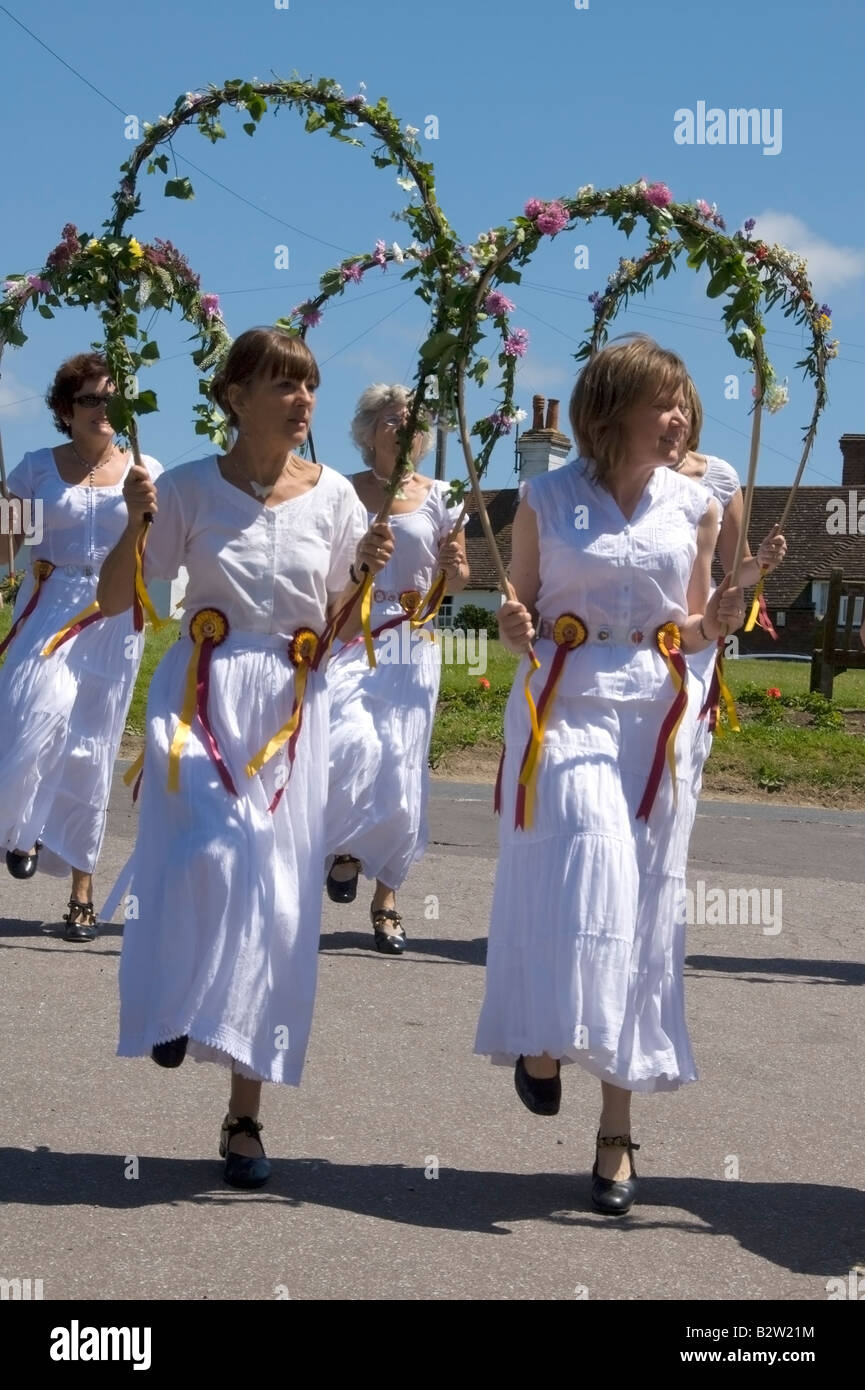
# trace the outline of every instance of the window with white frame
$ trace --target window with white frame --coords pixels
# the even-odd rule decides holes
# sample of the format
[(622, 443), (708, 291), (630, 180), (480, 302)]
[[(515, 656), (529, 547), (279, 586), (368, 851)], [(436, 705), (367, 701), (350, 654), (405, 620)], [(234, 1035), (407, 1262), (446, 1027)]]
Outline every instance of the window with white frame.
[[(825, 616), (828, 600), (829, 581), (812, 581), (811, 590), (815, 613), (815, 618), (819, 620)], [(854, 597), (852, 626), (856, 628), (862, 625), (864, 603), (862, 595)], [(839, 604), (838, 627), (845, 627), (847, 620), (848, 595), (842, 595)]]
[(439, 609), (437, 620), (437, 626), (441, 628), (452, 628), (454, 620), (453, 601), (453, 596), (447, 596), (443, 600)]

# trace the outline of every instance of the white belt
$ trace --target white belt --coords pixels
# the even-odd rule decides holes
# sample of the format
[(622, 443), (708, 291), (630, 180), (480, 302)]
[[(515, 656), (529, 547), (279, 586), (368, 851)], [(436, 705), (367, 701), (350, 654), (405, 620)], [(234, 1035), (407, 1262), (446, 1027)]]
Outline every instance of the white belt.
[(58, 571), (63, 571), (68, 577), (73, 578), (80, 574), (86, 577), (92, 577), (96, 575), (98, 571), (95, 567), (88, 565), (74, 564), (59, 565), (56, 567)]
[[(610, 646), (617, 645), (627, 645), (638, 646), (650, 644), (654, 639), (655, 629), (643, 630), (636, 628), (619, 627), (607, 625), (587, 625), (587, 642)], [(538, 623), (538, 634), (539, 638), (553, 639), (554, 622), (543, 617)]]

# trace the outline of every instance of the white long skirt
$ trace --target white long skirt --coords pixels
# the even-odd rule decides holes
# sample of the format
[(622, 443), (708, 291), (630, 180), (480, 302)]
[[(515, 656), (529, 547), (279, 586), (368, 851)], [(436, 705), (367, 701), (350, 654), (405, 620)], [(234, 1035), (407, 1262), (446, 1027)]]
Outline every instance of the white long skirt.
[[(59, 567), (44, 583), (36, 606), (8, 647), (0, 677), (0, 703), (4, 734), (0, 762), (0, 849), (28, 851), (38, 839), (42, 844), (38, 868), (55, 876), (66, 876), (72, 868), (94, 872), (104, 838), (113, 767), (121, 740), (141, 658), (142, 640), (133, 633), (132, 611), (94, 623), (46, 658), (40, 653), (53, 636), (96, 598), (97, 575), (85, 576), (80, 569)], [(32, 574), (22, 584), (14, 611), (20, 615), (33, 591)]]
[[(180, 756), (180, 791), (167, 791), (168, 756), (180, 709), (192, 643), (185, 635), (162, 659), (151, 684), (138, 835), (131, 863), (120, 973), (120, 1056), (148, 1055), (154, 1044), (187, 1034), (191, 1057), (231, 1064), (244, 1077), (296, 1085), (300, 1082), (313, 1014), (320, 924), (328, 754), (327, 700), (323, 673), (309, 673), (303, 705), (303, 720), (291, 776), (285, 784), (286, 756), (282, 750), (252, 779), (244, 766), (291, 717), (295, 671), (286, 658), (286, 639), (233, 632), (212, 655), (208, 710), (216, 740), (239, 795), (228, 793), (204, 744), (197, 719)], [(281, 782), (286, 788), (273, 814), (268, 808)]]
[(684, 1014), (685, 876), (687, 849), (695, 811), (691, 780), (694, 701), (690, 703), (677, 737), (677, 806), (667, 764), (648, 822), (636, 820), (663, 719), (673, 698), (614, 702), (556, 696), (539, 766), (533, 829), (514, 829), (517, 777), (529, 731), (522, 667), (506, 707), (500, 850), (493, 901), (484, 999), (474, 1051), (511, 1066), (518, 1056), (547, 1054), (579, 1065), (606, 1082), (634, 1091), (669, 1090), (697, 1078)]
[[(350, 853), (360, 861), (364, 875), (397, 890), (404, 882), (412, 864), (422, 857), (428, 842), (427, 808), (429, 784), (428, 757), (441, 673), (441, 646), (416, 632), (408, 642), (408, 623), (376, 639), (377, 667), (370, 668), (362, 641), (342, 648), (331, 658), (327, 674), (331, 724), (330, 767), (326, 838), (328, 854)], [(389, 651), (408, 659), (390, 662), (384, 659)]]
[[(697, 717), (708, 696), (715, 668), (716, 648), (712, 645), (704, 650), (686, 657), (688, 668), (692, 703)], [(695, 801), (699, 799), (705, 764), (711, 752), (713, 736), (709, 726), (709, 717), (693, 719), (692, 767), (691, 772), (692, 791)]]

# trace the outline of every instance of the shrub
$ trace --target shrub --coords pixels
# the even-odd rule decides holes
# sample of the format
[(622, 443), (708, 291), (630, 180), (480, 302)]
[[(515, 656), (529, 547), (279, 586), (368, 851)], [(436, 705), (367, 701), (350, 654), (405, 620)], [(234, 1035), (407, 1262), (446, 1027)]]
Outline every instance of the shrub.
[(499, 626), (496, 614), (479, 605), (465, 604), (456, 615), (454, 622), (454, 627), (459, 629), (475, 631), (485, 630), (490, 640), (497, 640), (499, 636)]

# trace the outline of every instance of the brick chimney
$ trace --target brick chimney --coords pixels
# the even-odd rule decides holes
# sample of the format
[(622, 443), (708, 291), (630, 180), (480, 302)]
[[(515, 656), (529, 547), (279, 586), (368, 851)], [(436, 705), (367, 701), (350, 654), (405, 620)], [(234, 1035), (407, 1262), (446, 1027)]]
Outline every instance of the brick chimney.
[[(559, 401), (552, 399), (548, 401), (541, 395), (534, 395), (533, 400), (533, 412), (532, 427), (520, 435), (517, 446), (520, 462), (519, 472), (521, 481), (562, 466), (566, 461), (571, 451), (571, 439), (559, 430)], [(544, 419), (544, 408), (546, 404), (546, 419)]]
[(843, 459), (842, 476), (842, 486), (855, 487), (865, 487), (865, 434), (845, 434), (839, 441)]

